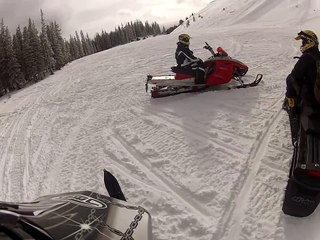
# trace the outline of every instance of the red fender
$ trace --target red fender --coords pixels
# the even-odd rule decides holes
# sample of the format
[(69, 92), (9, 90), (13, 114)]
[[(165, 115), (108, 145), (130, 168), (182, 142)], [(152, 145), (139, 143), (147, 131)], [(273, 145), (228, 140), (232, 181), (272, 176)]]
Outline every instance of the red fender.
[(194, 76), (180, 73), (176, 73), (175, 78), (177, 80), (183, 80), (188, 78), (192, 78)]
[(205, 83), (209, 86), (213, 86), (215, 85), (224, 84), (230, 82), (232, 78), (234, 63), (232, 62), (228, 59), (218, 59), (220, 60), (210, 61), (209, 64), (213, 65), (214, 69), (207, 77), (207, 82)]

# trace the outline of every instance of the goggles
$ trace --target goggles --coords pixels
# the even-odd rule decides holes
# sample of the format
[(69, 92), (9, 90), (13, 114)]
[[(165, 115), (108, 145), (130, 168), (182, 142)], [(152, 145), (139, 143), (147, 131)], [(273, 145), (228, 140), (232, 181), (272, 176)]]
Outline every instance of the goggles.
[(304, 40), (308, 39), (313, 41), (317, 41), (317, 39), (316, 39), (312, 36), (311, 36), (306, 33), (302, 31), (300, 31), (297, 35), (299, 36), (295, 37), (295, 40), (302, 40), (300, 39)]

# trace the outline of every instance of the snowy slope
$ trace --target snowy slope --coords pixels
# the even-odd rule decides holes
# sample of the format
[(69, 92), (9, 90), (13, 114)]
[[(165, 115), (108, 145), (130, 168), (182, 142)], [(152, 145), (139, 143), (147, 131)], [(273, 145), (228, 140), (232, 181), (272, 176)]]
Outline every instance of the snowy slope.
[[(287, 116), (281, 109), (285, 88), (285, 79), (295, 62), (292, 57), (298, 54), (299, 43), (292, 39), (311, 19), (292, 18), (293, 8), (299, 17), (312, 12), (319, 5), (317, 1), (255, 1), (215, 0), (201, 11), (203, 18), (197, 18), (188, 29), (182, 26), (170, 35), (156, 37), (118, 47), (75, 61), (45, 80), (13, 94), (11, 98), (3, 97), (0, 102), (0, 192), (0, 201), (29, 201), (42, 195), (80, 190), (91, 190), (105, 194), (102, 169), (106, 168), (116, 175), (130, 203), (141, 205), (150, 211), (153, 219), (154, 239), (253, 240), (259, 239), (282, 240), (319, 239), (320, 231), (317, 226), (320, 219), (319, 211), (305, 219), (296, 219), (284, 216), (280, 210), (292, 152)], [(222, 46), (231, 56), (249, 65), (248, 77), (260, 73), (264, 74), (263, 82), (256, 88), (179, 95), (161, 99), (150, 99), (150, 95), (145, 92), (144, 85), (147, 74), (169, 73), (170, 67), (175, 64), (174, 55), (177, 36), (181, 31), (188, 32), (192, 37), (191, 47), (196, 55), (204, 59), (211, 55), (203, 47), (205, 40), (213, 46)], [(268, 21), (274, 18), (284, 22), (274, 27), (275, 20), (269, 25)], [(224, 6), (227, 12), (218, 12)], [(226, 24), (221, 27), (216, 26), (221, 22)]]
[[(207, 7), (195, 14), (198, 18), (199, 14), (204, 17), (196, 19), (196, 24), (192, 24), (194, 19), (189, 18), (190, 24), (190, 28), (195, 29), (213, 27), (217, 27), (234, 25), (239, 25), (238, 27), (243, 28), (253, 24), (257, 26), (281, 27), (296, 26), (311, 27), (316, 30), (320, 29), (319, 25), (320, 15), (320, 2), (315, 0), (258, 0), (260, 1), (254, 0), (213, 0)], [(186, 28), (186, 21), (183, 28)]]

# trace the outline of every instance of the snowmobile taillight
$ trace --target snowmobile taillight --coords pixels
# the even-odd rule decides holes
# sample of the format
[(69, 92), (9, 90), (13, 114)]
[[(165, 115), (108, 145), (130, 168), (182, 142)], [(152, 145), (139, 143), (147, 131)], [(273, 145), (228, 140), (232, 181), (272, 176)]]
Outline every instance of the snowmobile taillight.
[(158, 91), (157, 90), (153, 90), (152, 92), (151, 90), (151, 96), (154, 98), (158, 98), (160, 95)]
[(313, 176), (318, 177), (320, 177), (320, 171), (310, 170), (306, 170), (306, 173)]

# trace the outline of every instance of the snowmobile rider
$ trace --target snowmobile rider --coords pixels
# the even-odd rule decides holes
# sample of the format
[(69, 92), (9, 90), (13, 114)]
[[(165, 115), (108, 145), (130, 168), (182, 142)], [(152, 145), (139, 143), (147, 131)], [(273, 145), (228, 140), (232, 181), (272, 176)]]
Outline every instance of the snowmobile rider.
[(204, 64), (202, 60), (194, 56), (192, 51), (189, 48), (190, 43), (190, 39), (191, 37), (187, 34), (180, 34), (178, 39), (177, 46), (175, 54), (175, 56), (178, 67), (186, 70), (186, 74), (188, 74), (191, 72), (192, 75), (195, 76), (195, 83), (198, 84), (204, 84), (205, 82), (204, 76), (205, 74), (205, 69)]
[(296, 40), (302, 40), (302, 45), (300, 46), (300, 50), (302, 53), (290, 74), (288, 76), (286, 80), (287, 87), (286, 92), (286, 99), (287, 109), (292, 113), (296, 113), (298, 103), (302, 101), (307, 106), (313, 107), (318, 105), (317, 109), (319, 106), (315, 97), (314, 92), (314, 85), (316, 80), (317, 70), (316, 64), (316, 60), (320, 59), (320, 53), (318, 47), (319, 43), (318, 38), (315, 33), (309, 30), (305, 30), (299, 32), (295, 39)]

